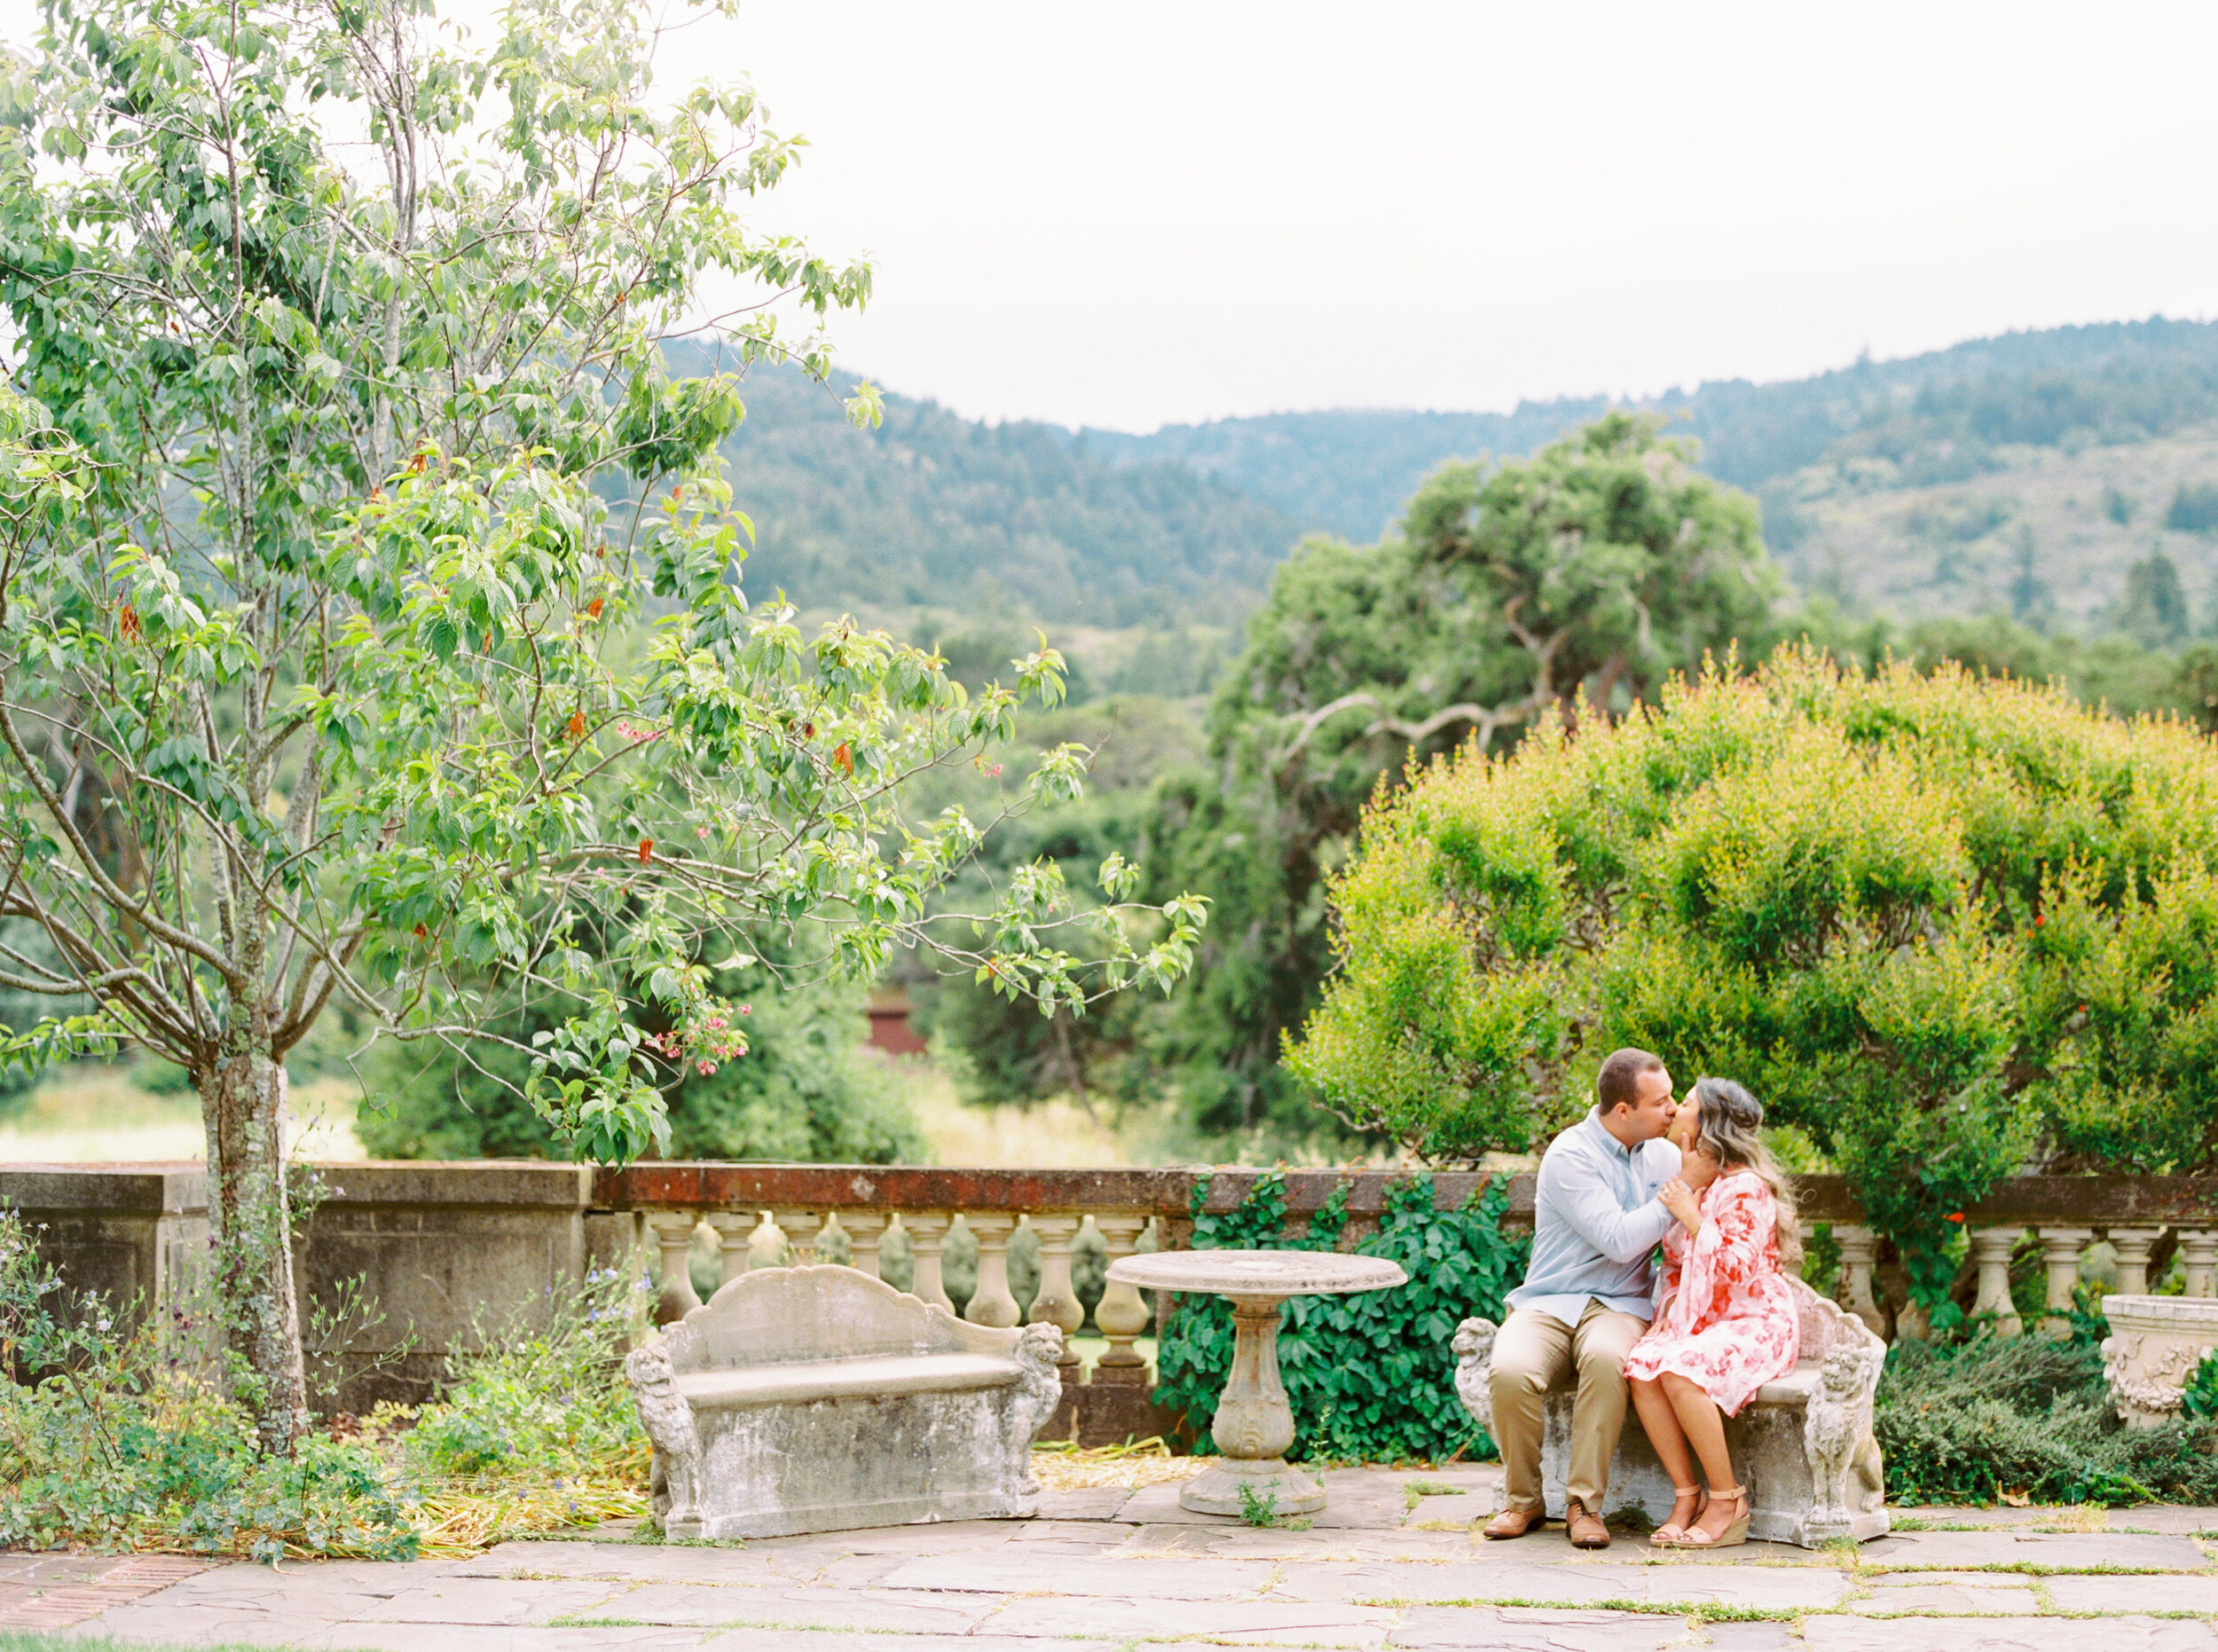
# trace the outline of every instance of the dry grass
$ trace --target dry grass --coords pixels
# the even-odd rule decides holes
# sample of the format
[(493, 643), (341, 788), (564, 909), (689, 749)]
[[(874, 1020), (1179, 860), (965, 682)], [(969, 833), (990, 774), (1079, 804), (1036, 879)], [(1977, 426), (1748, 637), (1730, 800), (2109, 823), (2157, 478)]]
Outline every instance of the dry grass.
[(1191, 1457), (1174, 1457), (1161, 1437), (1153, 1437), (1121, 1445), (1083, 1449), (1063, 1442), (1034, 1446), (1031, 1461), (1033, 1475), (1047, 1491), (1066, 1491), (1108, 1487), (1139, 1488), (1161, 1483), (1188, 1479), (1206, 1465), (1206, 1459)]
[(422, 1554), (429, 1558), (467, 1558), (503, 1541), (645, 1515), (648, 1512), (647, 1472), (643, 1460), (635, 1475), (619, 1480), (598, 1478), (541, 1483), (491, 1477), (480, 1482), (460, 1482), (421, 1489), (413, 1521), (422, 1538)]
[[(126, 1066), (87, 1064), (67, 1067), (33, 1091), (28, 1109), (0, 1125), (0, 1162), (36, 1163), (162, 1162), (201, 1160), (205, 1143), (198, 1098), (189, 1092), (155, 1095), (138, 1088)], [(366, 1156), (353, 1129), (358, 1089), (345, 1079), (322, 1079), (292, 1089), (287, 1131), (288, 1150), (303, 1160), (358, 1161)]]
[(1125, 1119), (1121, 1125), (1060, 1098), (1026, 1108), (1005, 1105), (988, 1109), (963, 1105), (950, 1076), (923, 1058), (902, 1058), (894, 1064), (901, 1085), (930, 1142), (934, 1160), (940, 1164), (982, 1168), (1097, 1168), (1155, 1164), (1176, 1158), (1168, 1144), (1169, 1113), (1158, 1119)]

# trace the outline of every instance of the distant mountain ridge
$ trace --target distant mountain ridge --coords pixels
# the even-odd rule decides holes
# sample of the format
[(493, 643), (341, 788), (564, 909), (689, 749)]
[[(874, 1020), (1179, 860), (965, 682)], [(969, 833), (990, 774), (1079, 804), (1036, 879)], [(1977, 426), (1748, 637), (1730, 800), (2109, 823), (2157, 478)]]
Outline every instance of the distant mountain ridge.
[[(1449, 458), (1525, 455), (1612, 405), (1597, 397), (1523, 404), (1509, 414), (1330, 410), (1168, 426), (1148, 435), (965, 420), (931, 401), (887, 394), (883, 428), (861, 433), (846, 425), (834, 396), (790, 372), (757, 369), (747, 383), (748, 418), (724, 447), (737, 503), (756, 523), (750, 590), (784, 588), (804, 604), (889, 616), (920, 609), (1161, 631), (1240, 621), (1302, 532), (1321, 531), (1365, 543), (1386, 531), (1424, 476)], [(2032, 623), (2099, 629), (2132, 562), (2159, 547), (2175, 561), (2189, 595), (2218, 609), (2213, 536), (2167, 513), (2175, 493), (2218, 484), (2218, 324), (2158, 319), (2002, 334), (1896, 361), (1865, 361), (1797, 382), (1716, 382), (1643, 403), (1700, 443), (1703, 468), (1759, 495), (1767, 541), (1801, 591), (1830, 595), (1852, 611), (2008, 611)], [(712, 351), (678, 347), (674, 371), (710, 371)]]
[[(755, 368), (745, 382), (746, 418), (722, 446), (735, 506), (753, 521), (756, 539), (744, 572), (749, 591), (765, 595), (781, 588), (809, 609), (844, 608), (885, 619), (917, 608), (1118, 627), (1175, 628), (1204, 609), (1218, 625), (1239, 621), (1298, 537), (1297, 525), (1273, 507), (1174, 459), (1113, 462), (1085, 452), (1058, 426), (969, 421), (930, 401), (888, 394), (880, 428), (858, 431), (846, 420), (837, 396), (790, 369)], [(672, 372), (700, 374), (720, 365), (712, 350), (689, 346), (671, 350)]]
[(2218, 324), (2160, 319), (2010, 333), (1902, 359), (1860, 362), (1805, 379), (1761, 384), (1733, 379), (1623, 405), (1599, 397), (1522, 403), (1511, 413), (1351, 410), (1280, 413), (1164, 427), (1145, 436), (1086, 428), (1074, 439), (1083, 450), (1127, 464), (1172, 457), (1273, 506), (1302, 525), (1362, 542), (1378, 537), (1426, 473), (1447, 457), (1522, 456), (1616, 404), (1655, 410), (1701, 443), (1703, 469), (1751, 491), (1825, 460), (1842, 444), (1911, 463), (1921, 482), (1966, 480), (1987, 468), (1979, 457), (1999, 447), (2143, 440), (2218, 417)]

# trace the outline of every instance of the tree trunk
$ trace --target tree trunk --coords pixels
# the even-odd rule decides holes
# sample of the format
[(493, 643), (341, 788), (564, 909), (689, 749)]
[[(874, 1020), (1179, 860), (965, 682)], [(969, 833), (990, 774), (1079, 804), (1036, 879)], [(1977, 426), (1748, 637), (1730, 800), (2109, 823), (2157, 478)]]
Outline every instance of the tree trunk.
[(301, 1325), (295, 1283), (280, 1121), (287, 1092), (286, 1068), (265, 1050), (248, 1050), (224, 1057), (210, 1071), (198, 1074), (208, 1139), (208, 1211), (228, 1373), (233, 1395), (256, 1412), (258, 1444), (271, 1455), (289, 1455), (309, 1424)]

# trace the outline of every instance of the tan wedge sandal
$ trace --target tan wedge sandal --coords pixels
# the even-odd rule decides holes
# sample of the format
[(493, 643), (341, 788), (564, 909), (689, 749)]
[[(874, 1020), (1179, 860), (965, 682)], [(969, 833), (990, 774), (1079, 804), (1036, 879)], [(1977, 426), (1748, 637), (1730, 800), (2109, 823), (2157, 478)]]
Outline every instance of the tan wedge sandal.
[(1725, 1530), (1713, 1538), (1697, 1526), (1689, 1526), (1675, 1539), (1664, 1545), (1669, 1547), (1706, 1549), (1741, 1546), (1746, 1543), (1750, 1514), (1750, 1500), (1746, 1486), (1736, 1485), (1726, 1491), (1716, 1495), (1711, 1501), (1728, 1499), (1739, 1504), (1737, 1515)]
[[(1649, 1535), (1651, 1546), (1674, 1546), (1690, 1528), (1675, 1521), (1668, 1521)], [(1691, 1496), (1696, 1499), (1689, 1522), (1699, 1519), (1707, 1506), (1709, 1499), (1706, 1488), (1698, 1485), (1687, 1487), (1674, 1485), (1675, 1507), (1677, 1501)]]

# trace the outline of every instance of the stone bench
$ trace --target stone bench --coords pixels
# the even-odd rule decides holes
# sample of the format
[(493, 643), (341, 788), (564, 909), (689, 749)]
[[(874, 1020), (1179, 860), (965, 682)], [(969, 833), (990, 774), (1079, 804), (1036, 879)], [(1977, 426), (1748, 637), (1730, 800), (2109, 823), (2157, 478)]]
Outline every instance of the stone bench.
[(1030, 1516), (1039, 1491), (1029, 1472), (1030, 1444), (1059, 1403), (1061, 1332), (1051, 1324), (1003, 1329), (972, 1325), (854, 1269), (825, 1265), (755, 1270), (741, 1275), (628, 1357), (625, 1367), (654, 1455), (650, 1487), (655, 1516), (669, 1538), (757, 1538), (942, 1520)]
[[(1885, 1344), (1860, 1321), (1790, 1276), (1801, 1316), (1801, 1342), (1797, 1364), (1787, 1375), (1763, 1387), (1726, 1426), (1728, 1450), (1752, 1500), (1750, 1537), (1811, 1547), (1844, 1537), (1863, 1541), (1886, 1534), (1891, 1525), (1884, 1503), (1884, 1467), (1872, 1429), (1872, 1406), (1885, 1353)], [(1630, 1410), (1611, 1467), (1604, 1516), (1639, 1509), (1655, 1525), (1669, 1518), (1673, 1500), (1671, 1483), (1643, 1433), (1637, 1413)], [(1457, 1391), (1469, 1414), (1492, 1434), (1489, 1381), (1496, 1326), (1490, 1319), (1465, 1320), (1454, 1338)], [(1562, 1517), (1574, 1394), (1568, 1382), (1546, 1396), (1543, 1464), (1547, 1514)]]

